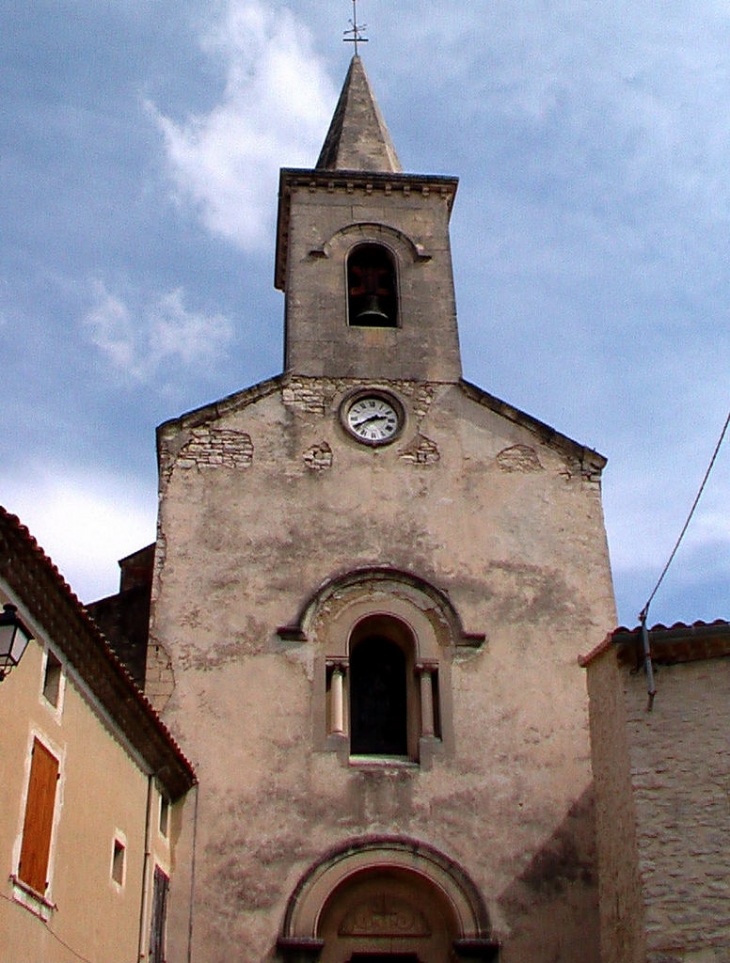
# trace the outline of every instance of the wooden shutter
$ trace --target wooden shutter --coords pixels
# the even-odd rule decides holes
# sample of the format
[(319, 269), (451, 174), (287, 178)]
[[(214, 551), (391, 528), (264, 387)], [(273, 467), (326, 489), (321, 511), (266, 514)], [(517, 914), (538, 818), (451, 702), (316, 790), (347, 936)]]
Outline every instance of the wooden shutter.
[(29, 785), (26, 805), (20, 861), (18, 871), (18, 877), (38, 893), (44, 894), (47, 887), (47, 876), (56, 791), (59, 769), (58, 760), (35, 738), (33, 747)]

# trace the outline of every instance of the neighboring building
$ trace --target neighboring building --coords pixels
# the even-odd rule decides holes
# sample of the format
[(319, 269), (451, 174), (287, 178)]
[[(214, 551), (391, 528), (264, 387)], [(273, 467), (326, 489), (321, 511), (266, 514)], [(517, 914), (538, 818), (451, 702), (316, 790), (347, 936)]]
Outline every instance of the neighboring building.
[(648, 635), (657, 691), (652, 703), (648, 697), (641, 630), (618, 629), (581, 662), (587, 669), (596, 802), (602, 963), (726, 963), (730, 956), (730, 886), (727, 855), (730, 821), (730, 622), (652, 628)]
[(120, 591), (116, 594), (89, 604), (87, 610), (105, 636), (115, 653), (139, 688), (144, 690), (150, 613), (151, 586), (153, 573), (155, 544), (151, 544), (120, 560)]
[(136, 959), (159, 963), (165, 959), (164, 926), (168, 886), (174, 863), (182, 802), (195, 784), (195, 774), (153, 709), (131, 680), (59, 573), (20, 521), (0, 507), (0, 605), (11, 603), (34, 636), (19, 664), (0, 684), (0, 870), (0, 963), (133, 963)]
[(201, 777), (198, 805), (185, 804), (179, 851), (196, 871), (170, 894), (170, 963), (260, 963), (265, 960), (388, 961), (500, 960), (504, 963), (595, 963), (599, 960), (592, 790), (586, 690), (576, 658), (617, 623), (599, 490), (604, 458), (462, 379), (448, 227), (457, 186), (455, 177), (403, 174), (358, 56), (354, 58), (317, 166), (281, 172), (275, 284), (285, 293), (285, 373), (163, 425), (159, 428), (160, 506), (146, 690)]

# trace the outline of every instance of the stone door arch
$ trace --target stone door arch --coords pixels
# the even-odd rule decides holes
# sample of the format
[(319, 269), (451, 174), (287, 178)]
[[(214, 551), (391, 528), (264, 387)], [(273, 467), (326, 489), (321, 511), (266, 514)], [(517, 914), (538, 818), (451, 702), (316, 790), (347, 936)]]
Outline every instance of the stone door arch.
[(478, 891), (461, 867), (431, 847), (411, 840), (390, 838), (358, 841), (330, 853), (306, 873), (290, 899), (278, 947), (281, 958), (292, 963), (450, 963), (460, 960), (481, 961), (498, 960), (498, 944), (493, 941), (486, 909)]

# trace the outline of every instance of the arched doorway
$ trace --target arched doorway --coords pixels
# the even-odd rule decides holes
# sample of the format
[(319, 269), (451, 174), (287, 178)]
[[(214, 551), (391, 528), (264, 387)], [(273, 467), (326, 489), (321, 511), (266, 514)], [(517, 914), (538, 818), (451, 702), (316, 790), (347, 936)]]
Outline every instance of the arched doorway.
[(303, 876), (290, 899), (278, 948), (281, 959), (295, 963), (451, 963), (458, 961), (497, 961), (498, 945), (491, 937), (491, 928), (482, 897), (463, 869), (429, 845), (402, 838), (380, 838), (354, 841), (327, 854)]
[(325, 943), (320, 959), (321, 963), (362, 963), (394, 961), (417, 963), (443, 963), (450, 958), (452, 945), (458, 934), (458, 924), (447, 900), (432, 882), (420, 874), (404, 868), (373, 868), (360, 871), (345, 879), (330, 896), (322, 910), (317, 933)]

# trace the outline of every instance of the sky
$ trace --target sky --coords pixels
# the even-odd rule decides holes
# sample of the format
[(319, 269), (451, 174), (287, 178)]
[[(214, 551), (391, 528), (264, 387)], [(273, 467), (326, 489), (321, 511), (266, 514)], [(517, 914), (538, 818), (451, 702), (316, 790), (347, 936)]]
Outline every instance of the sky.
[[(155, 426), (282, 371), (283, 296), (272, 287), (278, 168), (314, 166), (353, 50), (341, 40), (353, 14), (351, 0), (1, 0), (0, 75), (0, 341), (2, 348), (0, 503), (19, 515), (84, 602), (114, 593), (119, 585), (117, 560), (154, 540), (157, 496)], [(359, 0), (358, 15), (369, 41), (359, 50), (405, 171), (459, 176), (452, 240), (464, 374), (468, 380), (608, 457), (602, 490), (620, 624), (635, 625), (685, 522), (730, 408), (730, 8), (725, 0), (472, 0), (466, 5), (424, 0)], [(730, 443), (727, 438), (676, 558), (650, 607), (649, 623), (730, 618)]]

